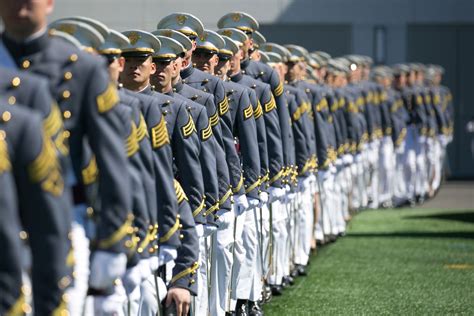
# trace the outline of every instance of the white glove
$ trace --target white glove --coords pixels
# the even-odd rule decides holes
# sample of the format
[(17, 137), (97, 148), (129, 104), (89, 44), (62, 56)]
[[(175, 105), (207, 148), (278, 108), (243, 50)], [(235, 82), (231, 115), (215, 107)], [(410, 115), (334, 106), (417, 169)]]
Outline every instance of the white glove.
[(259, 207), (261, 208), (263, 205), (268, 203), (269, 201), (269, 193), (268, 193), (264, 191), (260, 192), (259, 196), (260, 202)]
[(268, 189), (269, 195), (270, 193), (270, 202), (275, 202), (273, 201), (279, 200), (285, 196), (286, 192), (286, 190), (284, 189), (271, 186)]
[(320, 170), (319, 172), (318, 170), (320, 178), (324, 181), (328, 179), (331, 173), (330, 170)]
[(329, 172), (332, 172), (330, 173), (335, 174), (337, 172), (337, 168), (333, 165), (331, 164), (329, 167)]
[(124, 275), (126, 270), (126, 265), (127, 259), (125, 254), (121, 253), (114, 253), (98, 250), (93, 253), (92, 259), (90, 267), (89, 287), (100, 290), (106, 289), (114, 286), (114, 281)]
[[(132, 293), (135, 288), (140, 284), (143, 278), (143, 273), (141, 270), (142, 268), (140, 264), (146, 260), (140, 260), (140, 262), (136, 265), (132, 267), (127, 269), (123, 277), (122, 278), (122, 282), (127, 294), (128, 294)], [(147, 267), (148, 271), (150, 269)], [(148, 263), (146, 263), (147, 265), (148, 266)]]
[(354, 160), (352, 155), (348, 154), (345, 154), (342, 159), (343, 159), (344, 164), (348, 165), (353, 163)]
[(223, 230), (229, 227), (232, 222), (235, 218), (235, 216), (233, 212), (226, 210), (218, 210), (216, 214), (218, 217), (218, 219), (216, 219), (216, 223), (218, 224), (218, 230)]
[(169, 246), (165, 245), (163, 245), (159, 247), (159, 256), (158, 254), (159, 262), (160, 266), (164, 265), (169, 262), (176, 259), (177, 257), (177, 249), (174, 247)]
[(359, 154), (356, 154), (355, 158), (355, 162), (359, 163), (362, 162), (363, 159), (362, 154), (358, 153)]
[(93, 301), (93, 305), (94, 311), (93, 315), (99, 316), (118, 315), (123, 315), (123, 307), (127, 300), (126, 292), (123, 286), (120, 284), (115, 286), (113, 294), (105, 296), (95, 296)]
[(308, 177), (303, 178), (299, 178), (298, 181), (298, 190), (301, 192), (303, 192), (310, 189), (311, 188), (311, 184), (313, 180), (312, 179), (309, 175)]
[(248, 209), (256, 208), (259, 207), (260, 203), (260, 200), (258, 199), (252, 198), (248, 198), (249, 207)]
[(242, 194), (243, 195), (240, 195), (234, 196), (234, 200), (236, 216), (240, 216), (243, 212), (249, 208), (249, 203), (246, 196)]
[(151, 256), (151, 257), (147, 259), (147, 263), (149, 264), (149, 268), (152, 273), (156, 272), (157, 269), (158, 271), (159, 265), (159, 260), (158, 256), (154, 255)]
[(198, 238), (202, 238), (200, 237), (204, 236), (204, 226), (201, 224), (196, 224), (195, 227)]
[(204, 225), (204, 235), (203, 235), (205, 238), (210, 236), (215, 232), (217, 231), (217, 227), (212, 225)]
[(335, 166), (339, 167), (343, 165), (343, 159), (341, 158), (337, 158), (335, 162)]
[(426, 136), (419, 136), (418, 139), (419, 142), (424, 144), (424, 142), (425, 144), (427, 139)]

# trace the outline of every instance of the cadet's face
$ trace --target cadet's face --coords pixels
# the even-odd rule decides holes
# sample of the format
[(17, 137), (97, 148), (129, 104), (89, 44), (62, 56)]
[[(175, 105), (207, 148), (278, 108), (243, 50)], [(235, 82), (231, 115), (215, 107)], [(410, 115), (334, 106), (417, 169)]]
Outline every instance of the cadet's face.
[(195, 67), (205, 72), (212, 74), (214, 74), (214, 69), (217, 64), (218, 58), (216, 54), (208, 51), (202, 51), (198, 50), (194, 52), (193, 57), (193, 61), (195, 65)]
[(108, 69), (110, 77), (113, 82), (118, 82), (120, 74), (124, 70), (125, 60), (123, 57), (121, 57), (113, 59), (113, 61), (109, 63), (109, 65)]
[(256, 50), (252, 52), (250, 56), (251, 59), (255, 61), (260, 61), (261, 59), (261, 55), (259, 51), (260, 50)]
[(239, 51), (230, 58), (230, 74), (235, 74), (238, 72), (240, 72), (241, 66), (240, 68), (240, 63), (243, 57), (243, 53), (244, 54), (242, 49), (239, 50)]
[(416, 73), (414, 71), (410, 71), (409, 76), (408, 74), (407, 82), (410, 84), (414, 84), (416, 80)]
[(149, 81), (151, 75), (155, 73), (156, 69), (156, 65), (153, 63), (151, 55), (147, 57), (129, 57), (125, 59), (125, 67), (124, 71), (121, 76), (121, 80), (126, 86), (128, 83), (135, 84), (143, 84)]
[(0, 13), (7, 32), (14, 37), (23, 38), (28, 36), (46, 27), (47, 23), (47, 16), (52, 12), (54, 4), (54, 0), (0, 0)]
[(215, 74), (219, 76), (221, 79), (225, 77), (230, 70), (230, 59), (228, 60), (220, 60), (215, 68)]
[(157, 60), (155, 61), (156, 67), (156, 71), (154, 75), (153, 73), (152, 80), (152, 84), (153, 84), (159, 88), (165, 88), (170, 87), (172, 78), (173, 78), (173, 74), (176, 74), (176, 68), (177, 70), (176, 62), (174, 61), (161, 61)]
[(285, 79), (290, 82), (297, 80), (298, 74), (298, 67), (297, 63), (292, 62), (288, 62), (286, 65), (287, 67), (287, 72), (285, 76)]

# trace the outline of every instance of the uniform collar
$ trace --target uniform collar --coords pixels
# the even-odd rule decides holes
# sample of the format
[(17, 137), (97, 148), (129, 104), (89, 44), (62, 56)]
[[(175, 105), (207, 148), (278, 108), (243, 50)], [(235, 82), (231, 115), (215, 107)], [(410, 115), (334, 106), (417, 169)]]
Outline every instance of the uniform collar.
[(230, 77), (230, 79), (234, 82), (240, 82), (243, 78), (243, 74), (240, 72)]
[(145, 95), (152, 95), (153, 93), (153, 89), (152, 91), (151, 85), (148, 85), (147, 87), (137, 93), (147, 94)]
[(25, 57), (32, 55), (41, 51), (48, 45), (49, 41), (49, 36), (47, 32), (43, 31), (42, 33), (34, 34), (32, 38), (26, 40), (21, 42), (18, 42), (8, 36), (7, 34), (3, 33), (1, 37), (5, 46), (8, 50), (12, 56), (17, 62)]
[(250, 63), (250, 59), (246, 59), (242, 61), (241, 62), (241, 69), (245, 70), (248, 66)]
[(186, 79), (187, 78), (194, 72), (194, 67), (190, 64), (188, 67), (182, 70), (181, 70), (180, 74), (182, 79)]
[(184, 85), (180, 79), (174, 86), (173, 89), (176, 93), (178, 93), (182, 91)]

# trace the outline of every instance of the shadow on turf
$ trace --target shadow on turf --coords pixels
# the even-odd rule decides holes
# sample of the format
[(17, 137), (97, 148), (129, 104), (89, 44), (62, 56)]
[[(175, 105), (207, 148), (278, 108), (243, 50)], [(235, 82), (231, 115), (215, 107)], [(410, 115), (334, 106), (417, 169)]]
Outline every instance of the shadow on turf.
[(470, 210), (461, 210), (463, 211), (458, 211), (455, 213), (451, 213), (433, 214), (427, 215), (407, 216), (402, 219), (430, 219), (445, 220), (458, 221), (468, 223), (474, 223), (474, 211)]
[(474, 239), (474, 232), (469, 232), (465, 231), (465, 232), (460, 231), (458, 232), (401, 232), (381, 233), (377, 232), (371, 233), (370, 232), (364, 233), (350, 233), (344, 238), (359, 237), (367, 238), (374, 237), (378, 238), (382, 237), (393, 238), (393, 237), (406, 238), (443, 238), (466, 239)]

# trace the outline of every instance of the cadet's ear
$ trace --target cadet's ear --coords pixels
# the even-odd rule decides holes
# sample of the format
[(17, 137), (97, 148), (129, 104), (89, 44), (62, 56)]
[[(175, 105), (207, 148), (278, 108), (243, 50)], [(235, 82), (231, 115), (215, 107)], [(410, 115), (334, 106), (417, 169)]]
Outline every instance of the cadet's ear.
[(150, 74), (152, 75), (156, 73), (156, 65), (153, 61), (151, 56), (149, 57), (150, 59)]
[(52, 12), (54, 8), (54, 2), (56, 1), (52, 0), (47, 0), (46, 7), (46, 15), (50, 15)]
[(121, 57), (118, 58), (119, 70), (119, 72), (123, 72), (125, 65), (125, 58), (121, 56)]
[(217, 66), (219, 62), (219, 58), (217, 54), (214, 54), (212, 58), (210, 59), (210, 63), (215, 66)]

